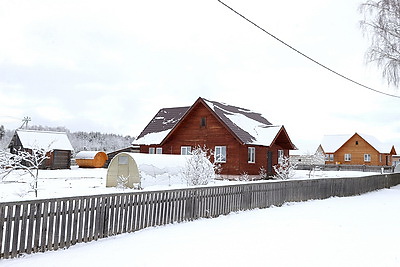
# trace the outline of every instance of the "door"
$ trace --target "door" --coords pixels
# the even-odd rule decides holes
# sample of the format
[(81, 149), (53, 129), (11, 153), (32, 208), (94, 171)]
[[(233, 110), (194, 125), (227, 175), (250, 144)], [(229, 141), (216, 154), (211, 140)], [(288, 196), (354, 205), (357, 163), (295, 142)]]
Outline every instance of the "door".
[(273, 172), (272, 161), (273, 157), (273, 153), (272, 151), (268, 151), (267, 154), (267, 171), (268, 175), (272, 174)]

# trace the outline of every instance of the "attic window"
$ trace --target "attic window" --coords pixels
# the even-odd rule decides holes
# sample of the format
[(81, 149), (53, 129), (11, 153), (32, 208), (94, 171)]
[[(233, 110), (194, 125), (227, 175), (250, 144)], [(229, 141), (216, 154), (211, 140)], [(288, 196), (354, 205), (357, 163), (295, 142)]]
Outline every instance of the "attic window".
[(206, 118), (207, 117), (201, 117), (200, 124), (201, 127), (206, 127), (206, 121), (207, 123)]
[(359, 144), (358, 141), (355, 141), (355, 144), (358, 145)]

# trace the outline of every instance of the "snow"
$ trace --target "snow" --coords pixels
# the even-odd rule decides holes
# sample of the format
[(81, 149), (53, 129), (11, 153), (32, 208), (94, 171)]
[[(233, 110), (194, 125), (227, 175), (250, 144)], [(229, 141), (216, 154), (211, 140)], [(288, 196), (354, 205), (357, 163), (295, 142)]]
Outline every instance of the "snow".
[[(180, 185), (184, 183), (183, 178), (183, 172), (185, 168), (188, 161), (192, 156), (186, 155), (160, 154), (131, 153), (130, 153), (123, 152), (117, 155), (127, 156), (132, 158), (135, 162), (137, 166), (141, 176), (141, 187), (146, 188), (154, 186), (163, 186)], [(113, 161), (110, 163), (110, 167), (113, 166), (118, 167), (118, 163)]]
[(400, 224), (400, 186), (353, 197), (335, 198), (297, 203), (288, 203), (283, 206), (235, 213), (212, 219), (200, 219), (196, 221), (149, 228), (129, 234), (125, 234), (84, 244), (75, 245), (68, 249), (28, 255), (19, 258), (1, 261), (2, 267), (19, 266), (59, 266), (195, 266), (296, 266), (300, 267), (327, 266), (374, 266), (400, 266), (400, 256), (398, 252), (400, 233), (397, 229)]
[(82, 151), (78, 153), (77, 153), (75, 157), (77, 159), (94, 159), (97, 154), (100, 152), (98, 151)]
[(17, 130), (18, 136), (24, 148), (37, 149), (54, 150), (52, 149), (67, 150), (73, 151), (74, 150), (70, 142), (66, 133), (58, 132), (43, 131), (25, 130)]
[[(88, 195), (121, 192), (122, 189), (111, 187), (105, 188), (107, 172), (106, 168), (80, 168), (74, 165), (70, 170), (66, 169), (62, 170), (39, 170), (38, 189), (38, 198), (47, 198)], [(30, 185), (32, 178), (27, 174), (20, 176), (22, 174), (14, 172), (5, 178), (0, 184), (0, 202), (35, 199), (34, 192), (30, 190)], [(142, 187), (146, 190), (161, 190), (181, 188), (187, 187), (187, 184), (180, 175), (171, 175), (158, 170), (147, 170), (147, 173), (142, 173)], [(371, 172), (372, 173), (349, 171), (316, 171), (312, 173), (312, 178), (330, 178), (353, 177), (378, 174)], [(237, 183), (243, 183), (243, 181), (214, 180), (208, 185), (227, 185)], [(296, 170), (293, 179), (308, 179), (309, 171)], [(136, 191), (133, 189), (124, 189), (125, 192)], [(153, 168), (150, 166), (143, 166), (143, 168)], [(165, 163), (160, 162), (160, 166)], [(270, 182), (275, 182), (271, 179)]]
[(147, 134), (141, 138), (133, 141), (132, 144), (135, 145), (145, 145), (160, 144), (169, 133), (172, 129), (168, 129), (160, 132), (155, 132)]
[(242, 114), (226, 114), (226, 117), (230, 120), (236, 125), (248, 133), (256, 139), (250, 143), (256, 145), (270, 145), (274, 140), (282, 126), (261, 124), (258, 121), (249, 119), (249, 118)]

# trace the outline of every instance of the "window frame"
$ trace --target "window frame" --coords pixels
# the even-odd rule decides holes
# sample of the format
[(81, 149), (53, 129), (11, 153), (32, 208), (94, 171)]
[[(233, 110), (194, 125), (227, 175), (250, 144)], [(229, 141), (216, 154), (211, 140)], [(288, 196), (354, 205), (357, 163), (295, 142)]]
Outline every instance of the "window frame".
[(344, 161), (346, 162), (350, 162), (352, 159), (352, 157), (350, 153), (346, 153), (345, 155), (344, 153)]
[(248, 147), (248, 163), (255, 163), (256, 161), (256, 157), (255, 152), (256, 154), (255, 147)]
[(163, 154), (163, 152), (162, 147), (157, 147), (155, 151), (155, 154)]
[(219, 163), (226, 163), (227, 161), (227, 151), (226, 146), (215, 146), (214, 155), (214, 162)]
[(371, 162), (371, 154), (364, 154), (364, 162)]
[(128, 165), (129, 161), (128, 156), (123, 155), (119, 155), (121, 156), (118, 156), (118, 165)]
[(283, 158), (285, 155), (284, 150), (280, 149), (277, 151), (278, 160), (278, 164), (281, 164), (283, 162)]
[(181, 155), (191, 155), (192, 149), (192, 147), (190, 146), (181, 146)]
[(201, 117), (200, 120), (200, 126), (201, 128), (205, 128), (207, 125), (207, 117)]
[(325, 153), (325, 161), (333, 162), (334, 160), (334, 154), (327, 153), (326, 155)]
[(156, 154), (156, 150), (155, 147), (149, 147), (149, 154)]

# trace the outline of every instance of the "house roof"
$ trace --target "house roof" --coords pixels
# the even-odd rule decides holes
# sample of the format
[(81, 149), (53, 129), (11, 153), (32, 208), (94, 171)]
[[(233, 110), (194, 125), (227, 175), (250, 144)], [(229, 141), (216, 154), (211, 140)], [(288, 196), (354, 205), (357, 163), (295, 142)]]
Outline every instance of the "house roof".
[(352, 137), (357, 134), (367, 142), (373, 147), (380, 153), (390, 153), (393, 146), (393, 145), (383, 143), (373, 136), (365, 134), (356, 133), (355, 134), (351, 134), (329, 135), (325, 135), (322, 140), (321, 145), (325, 153), (333, 153), (335, 152), (342, 146)]
[(186, 112), (190, 107), (177, 107), (173, 108), (164, 108), (159, 110), (158, 112), (140, 134), (137, 138), (132, 144), (144, 144), (142, 145), (158, 144), (162, 142), (162, 141), (174, 127), (181, 119)]
[[(219, 102), (207, 100), (208, 99), (199, 98), (192, 106), (199, 102), (203, 102), (218, 119), (244, 144), (265, 145), (270, 146), (283, 127), (278, 125), (273, 125), (259, 113), (254, 112), (248, 109), (238, 107)], [(183, 107), (179, 108), (169, 108), (161, 109), (133, 143), (146, 145), (155, 144), (160, 144), (167, 136), (184, 116), (191, 107)]]
[(281, 128), (281, 126), (273, 125), (259, 113), (254, 112), (250, 110), (214, 101), (203, 99), (208, 106), (240, 140), (242, 143), (247, 144), (270, 145), (271, 144)]
[(33, 149), (43, 149), (48, 151), (56, 149), (59, 150), (68, 150), (73, 151), (73, 148), (70, 142), (66, 133), (62, 132), (41, 131), (31, 130), (24, 130), (20, 129), (15, 131), (21, 142), (21, 143), (24, 148)]

